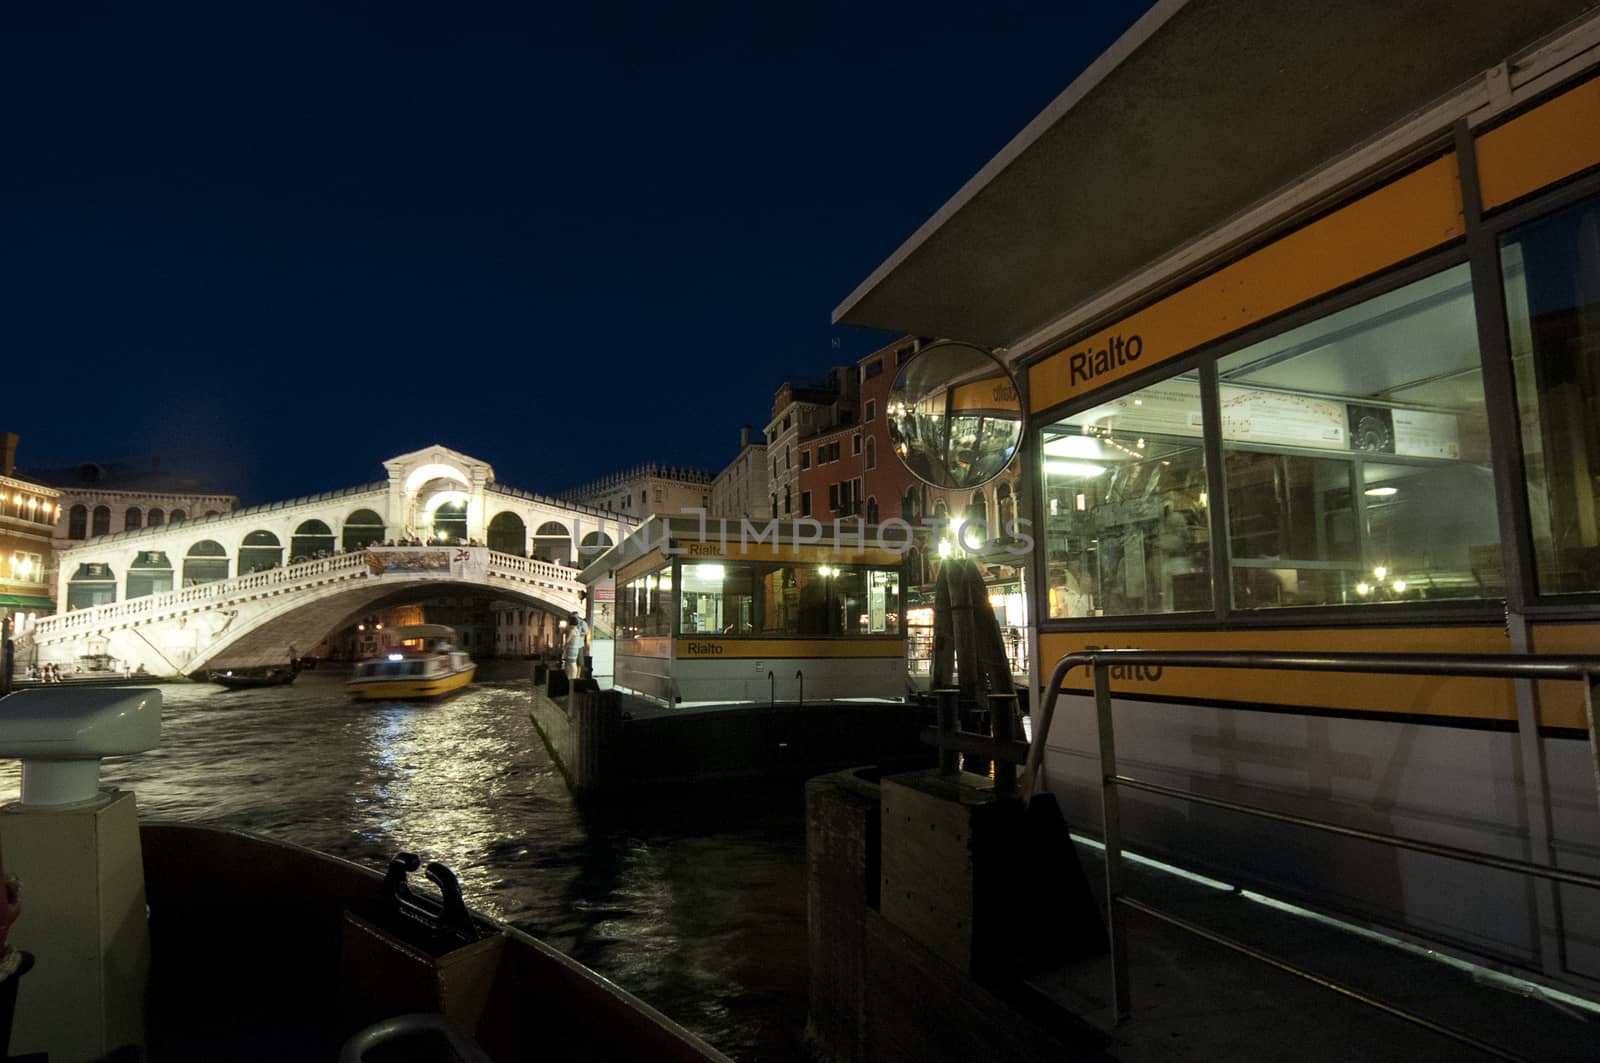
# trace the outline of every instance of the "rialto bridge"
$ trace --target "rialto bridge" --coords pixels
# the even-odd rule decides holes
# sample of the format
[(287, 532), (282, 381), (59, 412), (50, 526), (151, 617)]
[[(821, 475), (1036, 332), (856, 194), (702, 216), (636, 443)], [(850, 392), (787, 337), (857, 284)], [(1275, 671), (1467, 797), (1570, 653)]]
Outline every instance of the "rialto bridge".
[(312, 647), (333, 631), (378, 608), (465, 586), (561, 615), (582, 609), (576, 572), (580, 557), (617, 541), (636, 524), (612, 513), (498, 485), (489, 464), (438, 445), (387, 460), (385, 481), (173, 524), (97, 537), (58, 553), (57, 614), (38, 620), (24, 636), (18, 660), (71, 666), (86, 655), (105, 655), (154, 675), (190, 674), (219, 663), (235, 666), (282, 663), (290, 646)]

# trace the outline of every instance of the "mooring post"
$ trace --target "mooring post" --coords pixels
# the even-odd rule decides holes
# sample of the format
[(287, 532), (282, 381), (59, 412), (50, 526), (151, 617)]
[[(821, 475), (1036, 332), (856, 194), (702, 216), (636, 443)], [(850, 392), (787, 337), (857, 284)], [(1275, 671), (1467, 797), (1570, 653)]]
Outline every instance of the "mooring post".
[(989, 694), (990, 715), (992, 735), (997, 751), (993, 764), (994, 790), (997, 796), (1015, 796), (1017, 792), (1017, 767), (1014, 762), (998, 754), (999, 749), (1013, 741), (1014, 733), (1016, 694)]
[(941, 775), (957, 775), (959, 770), (960, 754), (949, 741), (959, 731), (959, 689), (945, 688), (935, 692), (938, 715), (938, 725), (939, 771)]

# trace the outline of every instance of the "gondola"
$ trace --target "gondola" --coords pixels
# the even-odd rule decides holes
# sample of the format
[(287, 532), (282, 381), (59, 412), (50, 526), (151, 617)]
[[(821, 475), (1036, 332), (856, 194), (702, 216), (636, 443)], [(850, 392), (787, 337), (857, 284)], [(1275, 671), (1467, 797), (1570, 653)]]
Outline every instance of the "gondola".
[(292, 666), (268, 668), (264, 670), (208, 672), (207, 677), (210, 682), (218, 684), (230, 690), (239, 690), (286, 685), (293, 683), (298, 674), (298, 669)]

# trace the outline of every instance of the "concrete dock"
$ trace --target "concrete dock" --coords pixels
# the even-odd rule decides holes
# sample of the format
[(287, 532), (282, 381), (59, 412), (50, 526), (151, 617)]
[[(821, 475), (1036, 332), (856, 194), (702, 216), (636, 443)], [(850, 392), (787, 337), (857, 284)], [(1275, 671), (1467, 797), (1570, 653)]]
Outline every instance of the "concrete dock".
[(917, 705), (883, 701), (826, 701), (797, 703), (666, 706), (623, 691), (584, 691), (568, 696), (550, 697), (543, 686), (533, 686), (532, 720), (575, 793), (595, 795), (645, 786), (788, 777), (799, 779), (853, 764), (888, 763), (905, 769), (932, 764), (933, 752), (920, 740), (921, 729), (932, 721), (929, 711)]
[[(873, 772), (841, 772), (807, 783), (811, 986), (810, 1035), (823, 1055), (839, 1061), (1026, 1060), (1212, 1061), (1414, 1063), (1498, 1059), (1563, 1062), (1600, 1060), (1600, 1009), (1559, 993), (1445, 959), (1413, 944), (1305, 913), (1213, 880), (1207, 883), (1134, 858), (1123, 862), (1125, 896), (1339, 985), (1480, 1041), (1485, 1049), (1420, 1026), (1140, 911), (1126, 911), (1132, 1012), (1121, 1025), (1112, 1019), (1110, 961), (1104, 950), (1105, 856), (1092, 839), (1074, 834), (1068, 843), (1083, 872), (1023, 848), (1005, 854), (1006, 819), (987, 779), (963, 774), (958, 783), (918, 774), (878, 778)], [(1041, 940), (1062, 953), (1059, 962), (1039, 964)], [(1081, 913), (1068, 912), (1076, 889)]]

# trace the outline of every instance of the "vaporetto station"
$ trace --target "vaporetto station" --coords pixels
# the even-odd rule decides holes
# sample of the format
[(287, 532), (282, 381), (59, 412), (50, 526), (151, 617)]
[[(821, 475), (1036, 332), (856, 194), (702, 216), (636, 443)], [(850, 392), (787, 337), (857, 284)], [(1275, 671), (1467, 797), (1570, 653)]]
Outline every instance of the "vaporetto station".
[(70, 666), (86, 655), (104, 654), (157, 677), (190, 674), (223, 660), (232, 666), (282, 662), (290, 645), (312, 646), (347, 619), (388, 603), (455, 585), (491, 589), (498, 595), (558, 614), (584, 610), (576, 564), (584, 548), (594, 552), (622, 539), (635, 525), (608, 512), (500, 485), (489, 463), (437, 445), (387, 460), (384, 481), (175, 524), (98, 537), (60, 553), (56, 600), (66, 607), (24, 632), (19, 659)]

